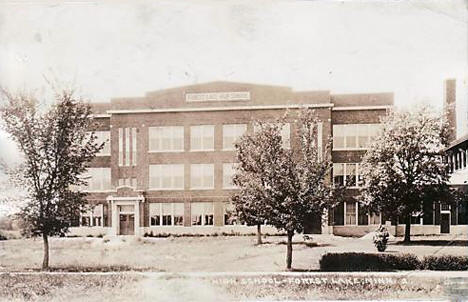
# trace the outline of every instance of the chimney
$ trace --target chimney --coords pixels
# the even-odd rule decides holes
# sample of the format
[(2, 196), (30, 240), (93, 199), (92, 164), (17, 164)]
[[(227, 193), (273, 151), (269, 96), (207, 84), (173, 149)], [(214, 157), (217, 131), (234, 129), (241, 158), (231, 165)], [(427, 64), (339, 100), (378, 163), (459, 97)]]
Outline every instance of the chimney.
[(456, 108), (456, 79), (448, 79), (445, 81), (444, 90), (445, 95), (444, 106), (444, 111), (448, 120), (448, 124), (451, 130), (450, 131), (449, 142), (455, 141), (457, 137), (457, 133)]

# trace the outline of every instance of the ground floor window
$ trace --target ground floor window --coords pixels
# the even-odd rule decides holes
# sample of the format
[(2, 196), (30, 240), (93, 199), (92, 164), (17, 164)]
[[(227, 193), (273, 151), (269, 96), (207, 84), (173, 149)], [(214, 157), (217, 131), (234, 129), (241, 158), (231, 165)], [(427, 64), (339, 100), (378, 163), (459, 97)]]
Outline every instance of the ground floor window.
[(356, 217), (357, 215), (356, 202), (346, 202), (345, 213), (345, 224), (348, 225), (356, 225)]
[(184, 208), (184, 203), (180, 202), (181, 203), (150, 203), (149, 208), (150, 226), (183, 226)]
[(380, 213), (370, 213), (369, 216), (369, 224), (372, 225), (380, 225), (381, 223), (381, 217)]
[(213, 225), (214, 223), (214, 206), (212, 202), (200, 202), (196, 203), (191, 203), (191, 215), (192, 225), (196, 226), (198, 225), (202, 226), (203, 225)]
[(86, 226), (90, 227), (94, 226), (98, 226), (102, 227), (103, 225), (103, 205), (101, 204), (93, 207), (87, 211), (83, 213), (81, 213), (80, 221), (80, 225), (82, 226)]
[(224, 225), (235, 225), (239, 224), (235, 210), (235, 208), (233, 204), (229, 203), (225, 203), (224, 206)]

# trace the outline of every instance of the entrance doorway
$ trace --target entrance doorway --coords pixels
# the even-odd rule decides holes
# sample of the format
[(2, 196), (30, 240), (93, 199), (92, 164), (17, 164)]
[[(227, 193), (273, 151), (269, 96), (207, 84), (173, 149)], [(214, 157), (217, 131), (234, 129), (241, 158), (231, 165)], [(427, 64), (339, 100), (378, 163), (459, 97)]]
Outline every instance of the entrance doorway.
[(450, 214), (448, 213), (441, 213), (440, 224), (440, 233), (450, 233)]
[(120, 235), (134, 235), (135, 233), (135, 228), (134, 224), (135, 224), (134, 214), (120, 214), (120, 223), (119, 227), (120, 231)]

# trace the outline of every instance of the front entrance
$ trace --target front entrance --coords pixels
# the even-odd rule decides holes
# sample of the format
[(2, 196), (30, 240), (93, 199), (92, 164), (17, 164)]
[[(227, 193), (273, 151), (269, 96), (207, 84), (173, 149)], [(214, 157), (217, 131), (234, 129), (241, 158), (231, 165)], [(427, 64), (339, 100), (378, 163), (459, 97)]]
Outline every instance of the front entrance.
[(441, 213), (440, 222), (440, 233), (450, 233), (450, 214), (448, 213)]
[(134, 235), (135, 233), (135, 221), (134, 214), (120, 214), (120, 223), (119, 225), (120, 235)]

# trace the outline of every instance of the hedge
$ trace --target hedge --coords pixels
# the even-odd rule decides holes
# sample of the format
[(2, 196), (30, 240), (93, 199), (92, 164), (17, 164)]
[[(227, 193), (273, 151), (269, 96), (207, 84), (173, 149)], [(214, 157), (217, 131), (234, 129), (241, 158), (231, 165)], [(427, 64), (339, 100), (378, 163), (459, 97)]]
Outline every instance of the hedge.
[(396, 255), (381, 253), (328, 253), (323, 255), (320, 261), (320, 270), (325, 271), (384, 271), (407, 270), (468, 270), (468, 256), (452, 256), (448, 255), (434, 256), (426, 256), (422, 261), (412, 254), (404, 254)]
[(443, 255), (441, 256), (427, 256), (423, 258), (422, 264), (422, 268), (428, 270), (468, 270), (468, 256), (459, 256)]
[(409, 254), (395, 255), (378, 253), (380, 254), (366, 253), (328, 253), (323, 255), (320, 261), (320, 269), (323, 271), (381, 271), (404, 270), (414, 270), (419, 268), (421, 264), (420, 260), (415, 255)]

